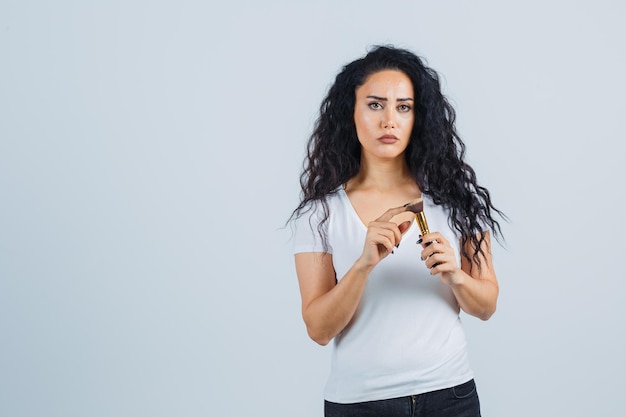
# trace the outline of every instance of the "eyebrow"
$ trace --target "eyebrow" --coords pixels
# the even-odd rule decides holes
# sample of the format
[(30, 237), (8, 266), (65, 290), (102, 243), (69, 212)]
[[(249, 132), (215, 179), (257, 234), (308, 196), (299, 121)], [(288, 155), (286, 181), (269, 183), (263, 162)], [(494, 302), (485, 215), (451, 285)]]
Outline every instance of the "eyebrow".
[[(369, 96), (368, 96), (365, 98), (373, 99), (381, 101), (388, 101), (388, 99), (387, 98), (371, 95)], [(397, 101), (414, 101), (413, 98), (408, 97), (406, 98), (398, 98)]]

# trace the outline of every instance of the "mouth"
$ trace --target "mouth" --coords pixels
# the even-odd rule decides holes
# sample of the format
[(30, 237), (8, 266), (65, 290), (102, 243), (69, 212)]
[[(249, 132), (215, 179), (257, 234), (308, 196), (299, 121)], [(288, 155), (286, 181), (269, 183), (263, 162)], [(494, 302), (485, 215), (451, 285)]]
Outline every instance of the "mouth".
[(378, 140), (383, 143), (387, 144), (391, 144), (397, 142), (398, 140), (398, 138), (394, 135), (384, 135), (380, 137), (379, 136)]

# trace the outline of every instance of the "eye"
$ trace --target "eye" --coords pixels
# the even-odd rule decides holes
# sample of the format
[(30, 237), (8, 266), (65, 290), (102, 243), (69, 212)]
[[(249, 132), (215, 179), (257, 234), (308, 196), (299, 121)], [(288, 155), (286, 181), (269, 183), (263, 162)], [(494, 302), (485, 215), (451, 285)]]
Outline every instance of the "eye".
[(410, 112), (412, 110), (411, 106), (406, 104), (400, 104), (402, 105), (398, 106), (398, 110), (401, 112), (405, 112), (403, 113)]
[(376, 110), (382, 109), (382, 105), (380, 103), (376, 102), (372, 102), (367, 105), (371, 108), (371, 109)]

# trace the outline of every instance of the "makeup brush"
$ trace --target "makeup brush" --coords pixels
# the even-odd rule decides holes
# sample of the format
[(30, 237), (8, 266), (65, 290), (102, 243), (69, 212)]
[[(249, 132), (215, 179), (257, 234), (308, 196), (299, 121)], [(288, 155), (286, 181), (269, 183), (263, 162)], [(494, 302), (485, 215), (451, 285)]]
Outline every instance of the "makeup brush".
[[(412, 202), (405, 205), (407, 211), (411, 211), (415, 214), (417, 223), (419, 228), (422, 235), (423, 236), (430, 233), (426, 219), (423, 209), (423, 198), (416, 199)], [(437, 267), (441, 263), (435, 263), (431, 268)], [(428, 246), (433, 242), (427, 242), (424, 246)]]
[(423, 236), (429, 233), (429, 229), (425, 215), (423, 211), (423, 200), (424, 199), (420, 198), (416, 200), (405, 205), (407, 211), (411, 211), (415, 214), (417, 223), (422, 235)]

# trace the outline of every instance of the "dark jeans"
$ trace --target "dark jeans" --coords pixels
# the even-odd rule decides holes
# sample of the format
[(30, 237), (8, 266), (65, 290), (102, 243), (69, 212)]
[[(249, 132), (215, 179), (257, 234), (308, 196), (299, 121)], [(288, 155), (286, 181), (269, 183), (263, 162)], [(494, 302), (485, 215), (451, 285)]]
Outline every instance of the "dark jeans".
[(382, 417), (469, 417), (480, 417), (480, 405), (474, 379), (454, 387), (412, 396), (391, 399), (348, 404), (341, 404), (324, 401), (325, 417)]

